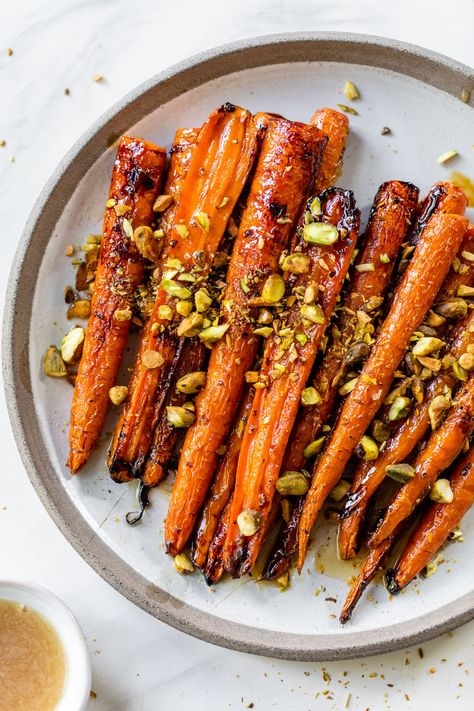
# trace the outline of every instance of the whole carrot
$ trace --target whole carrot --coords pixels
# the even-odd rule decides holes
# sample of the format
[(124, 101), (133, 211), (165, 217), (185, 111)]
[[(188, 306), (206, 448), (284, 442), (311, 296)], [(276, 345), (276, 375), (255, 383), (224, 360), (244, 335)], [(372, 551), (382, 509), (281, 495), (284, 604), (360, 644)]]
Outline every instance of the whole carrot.
[(474, 378), (470, 378), (464, 386), (455, 401), (452, 409), (441, 426), (431, 434), (426, 446), (418, 456), (415, 462), (413, 476), (407, 483), (402, 486), (387, 509), (382, 519), (368, 540), (369, 547), (374, 548), (393, 532), (397, 525), (409, 516), (426, 495), (440, 474), (450, 466), (460, 453), (474, 428)]
[[(257, 129), (249, 112), (231, 104), (225, 104), (211, 114), (200, 131), (192, 156), (166, 249), (163, 256), (163, 273), (147, 332), (148, 344), (141, 358), (136, 362), (129, 385), (129, 394), (115, 430), (108, 461), (111, 472), (128, 469), (136, 475), (140, 475), (150, 444), (156, 411), (154, 406), (161, 378), (173, 359), (180, 336), (195, 335), (203, 326), (204, 317), (199, 313), (192, 311), (195, 294), (202, 289), (231, 214), (238, 200), (253, 164), (257, 147)], [(186, 301), (190, 309), (185, 316), (180, 304)]]
[(196, 400), (196, 420), (187, 432), (171, 497), (165, 528), (165, 541), (169, 553), (176, 554), (183, 549), (191, 533), (214, 473), (220, 447), (224, 445), (243, 390), (245, 372), (252, 367), (259, 345), (258, 326), (259, 309), (252, 304), (262, 302), (260, 291), (270, 275), (276, 272), (280, 254), (288, 242), (311, 188), (326, 142), (318, 129), (304, 124), (278, 119), (270, 122), (265, 135), (246, 206), (240, 224), (228, 270), (227, 285), (221, 307), (227, 330), (224, 339), (220, 340), (212, 350), (205, 386)]
[(431, 559), (448, 537), (451, 532), (460, 522), (462, 518), (474, 503), (474, 448), (471, 447), (467, 453), (460, 461), (450, 479), (450, 484), (453, 494), (453, 499), (451, 503), (438, 503), (432, 504), (411, 536), (395, 568), (387, 572), (388, 591), (393, 594), (398, 592), (426, 567)]
[(396, 291), (390, 311), (379, 333), (375, 343), (353, 390), (347, 397), (325, 453), (319, 461), (305, 502), (299, 530), (299, 571), (303, 565), (311, 529), (327, 496), (339, 480), (352, 453), (362, 437), (388, 391), (395, 371), (405, 352), (414, 330), (423, 320), (449, 268), (451, 261), (458, 249), (467, 226), (467, 220), (461, 216), (440, 214), (433, 217), (423, 231), (409, 265)]
[(310, 123), (320, 129), (324, 135), (328, 136), (328, 142), (322, 163), (313, 190), (314, 194), (319, 194), (324, 190), (334, 185), (342, 170), (342, 160), (349, 132), (349, 119), (345, 114), (330, 108), (325, 108), (316, 111), (312, 117)]
[[(330, 188), (308, 202), (308, 207), (290, 253), (282, 261), (287, 290), (286, 313), (273, 336), (267, 340), (258, 382), (263, 386), (256, 390), (240, 453), (231, 511), (231, 518), (224, 551), (224, 562), (226, 570), (235, 576), (245, 574), (252, 569), (261, 546), (265, 522), (271, 507), (286, 445), (300, 404), (307, 396), (313, 401), (321, 396), (313, 389), (304, 389), (347, 272), (358, 236), (360, 224), (360, 214), (351, 193), (335, 188)], [(242, 516), (253, 519), (255, 523), (251, 531), (239, 524)]]
[(120, 141), (114, 166), (103, 226), (100, 255), (83, 352), (75, 384), (70, 421), (68, 466), (74, 474), (84, 465), (100, 437), (109, 405), (109, 391), (115, 384), (121, 360), (127, 339), (133, 303), (133, 296), (144, 275), (145, 263), (131, 237), (134, 228), (150, 225), (153, 219), (153, 203), (162, 184), (166, 162), (166, 150), (140, 139), (124, 136)]

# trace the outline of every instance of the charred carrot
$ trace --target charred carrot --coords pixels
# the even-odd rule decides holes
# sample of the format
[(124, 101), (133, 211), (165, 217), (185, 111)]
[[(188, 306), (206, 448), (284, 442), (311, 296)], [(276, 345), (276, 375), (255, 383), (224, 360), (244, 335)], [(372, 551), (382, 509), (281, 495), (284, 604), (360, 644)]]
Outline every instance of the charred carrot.
[[(408, 231), (417, 207), (418, 189), (408, 183), (389, 181), (380, 187), (375, 197), (365, 235), (365, 248), (359, 253), (349, 292), (346, 297), (338, 319), (335, 335), (331, 337), (322, 362), (317, 368), (312, 384), (321, 397), (321, 401), (312, 406), (300, 408), (285, 454), (282, 471), (294, 471), (303, 468), (306, 462), (305, 449), (315, 441), (333, 409), (344, 372), (361, 364), (367, 358), (370, 348), (371, 333), (383, 303), (383, 297), (389, 285), (399, 248)], [(296, 552), (298, 524), (302, 509), (302, 499), (295, 503), (290, 520), (282, 529), (273, 554), (264, 573), (264, 579), (273, 579), (280, 576), (287, 569), (291, 556)]]
[(253, 304), (262, 302), (260, 291), (270, 275), (277, 271), (278, 261), (281, 252), (287, 244), (312, 186), (326, 142), (318, 129), (304, 124), (278, 119), (270, 122), (265, 135), (246, 206), (240, 224), (228, 270), (227, 285), (222, 302), (222, 309), (226, 331), (225, 338), (219, 341), (212, 350), (205, 386), (196, 400), (196, 420), (187, 432), (171, 497), (165, 528), (165, 540), (168, 552), (175, 555), (183, 549), (190, 535), (214, 473), (220, 447), (224, 445), (243, 390), (244, 374), (253, 366), (259, 343), (257, 319), (263, 316)]
[(383, 518), (368, 540), (369, 547), (374, 548), (393, 532), (397, 525), (409, 516), (426, 495), (440, 474), (450, 466), (460, 453), (474, 428), (474, 378), (470, 378), (464, 386), (453, 404), (452, 409), (443, 423), (437, 430), (432, 433), (425, 448), (418, 456), (415, 462), (413, 476), (400, 488), (392, 502), (388, 507)]
[(129, 395), (115, 430), (108, 461), (111, 472), (129, 469), (136, 475), (140, 474), (149, 449), (153, 423), (156, 414), (154, 405), (160, 380), (172, 361), (180, 337), (195, 335), (203, 326), (203, 317), (199, 310), (185, 313), (179, 305), (184, 301), (192, 310), (196, 293), (205, 287), (205, 281), (229, 219), (247, 179), (256, 154), (256, 129), (250, 112), (230, 104), (225, 104), (211, 114), (200, 131), (193, 153), (163, 259), (163, 276), (148, 327), (148, 347), (136, 362), (129, 386)]
[(230, 520), (230, 514), (231, 500), (229, 500), (225, 506), (217, 525), (214, 535), (210, 543), (204, 569), (204, 577), (206, 584), (210, 586), (217, 583), (221, 578), (224, 571), (223, 550)]
[(342, 160), (349, 131), (349, 120), (346, 115), (333, 109), (325, 108), (316, 111), (311, 119), (310, 123), (320, 129), (324, 135), (328, 136), (328, 142), (325, 153), (313, 190), (314, 194), (318, 194), (335, 184), (337, 177), (341, 174), (342, 166)]
[(439, 181), (432, 186), (429, 192), (421, 204), (418, 218), (410, 234), (409, 242), (412, 246), (416, 245), (420, 236), (430, 220), (436, 214), (463, 214), (467, 206), (467, 199), (464, 191), (451, 183), (443, 181)]
[(398, 592), (426, 567), (431, 559), (435, 554), (474, 503), (474, 448), (471, 447), (467, 454), (460, 461), (450, 479), (450, 484), (454, 499), (449, 503), (434, 503), (428, 510), (411, 536), (397, 564), (394, 569), (387, 571), (388, 590), (393, 594)]
[[(224, 550), (224, 566), (233, 576), (246, 574), (252, 569), (260, 549), (265, 522), (271, 507), (287, 441), (299, 407), (307, 398), (310, 405), (321, 397), (315, 389), (305, 387), (348, 269), (359, 232), (360, 218), (352, 193), (332, 187), (309, 201), (297, 238), (293, 241), (291, 253), (283, 258), (282, 265), (285, 275), (287, 297), (286, 306), (287, 316), (281, 319), (277, 331), (267, 340), (255, 395), (242, 443), (231, 510), (230, 523)], [(254, 519), (254, 525), (249, 527), (240, 525), (241, 516)]]
[(397, 289), (388, 315), (352, 392), (348, 395), (323, 457), (319, 461), (312, 480), (311, 487), (306, 498), (299, 530), (299, 570), (303, 564), (312, 527), (327, 496), (339, 480), (350, 457), (376, 413), (390, 386), (394, 373), (404, 354), (414, 330), (423, 320), (449, 268), (451, 261), (458, 249), (467, 226), (467, 219), (457, 215), (435, 214), (428, 223), (421, 235), (410, 263)]
[(214, 536), (221, 515), (231, 496), (234, 487), (235, 477), (242, 438), (255, 391), (249, 385), (242, 398), (238, 413), (230, 435), (224, 456), (220, 463), (198, 522), (193, 547), (193, 562), (201, 569), (205, 564), (210, 544)]
[(130, 320), (121, 316), (128, 316), (133, 311), (133, 295), (144, 275), (145, 263), (131, 237), (134, 228), (150, 225), (153, 219), (153, 203), (163, 181), (166, 161), (166, 150), (140, 139), (124, 136), (120, 142), (113, 170), (103, 227), (100, 255), (83, 352), (75, 385), (71, 411), (69, 440), (70, 448), (68, 466), (74, 474), (84, 465), (100, 437), (108, 408), (110, 388), (114, 386), (128, 335)]

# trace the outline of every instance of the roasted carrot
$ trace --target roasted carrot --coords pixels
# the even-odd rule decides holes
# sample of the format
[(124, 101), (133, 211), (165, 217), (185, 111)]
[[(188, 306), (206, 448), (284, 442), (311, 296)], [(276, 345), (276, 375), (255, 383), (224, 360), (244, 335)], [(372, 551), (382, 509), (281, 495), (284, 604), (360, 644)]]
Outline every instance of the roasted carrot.
[(108, 201), (104, 219), (100, 254), (83, 353), (75, 383), (70, 422), (68, 466), (74, 474), (84, 465), (101, 434), (109, 404), (109, 389), (114, 386), (128, 335), (130, 321), (115, 318), (116, 312), (130, 312), (133, 308), (133, 294), (144, 276), (145, 264), (135, 244), (130, 238), (131, 227), (149, 226), (153, 219), (153, 205), (157, 192), (161, 189), (166, 163), (166, 150), (140, 139), (124, 136), (120, 142), (113, 170)]
[[(242, 443), (231, 510), (231, 518), (224, 551), (224, 562), (226, 570), (233, 575), (243, 575), (252, 569), (260, 549), (265, 522), (272, 503), (276, 485), (289, 435), (299, 407), (305, 396), (304, 389), (348, 270), (359, 232), (360, 218), (352, 193), (331, 187), (314, 200), (310, 200), (299, 231), (292, 245), (291, 254), (283, 259), (287, 295), (286, 310), (288, 315), (282, 318), (277, 331), (267, 340), (258, 382), (263, 386), (256, 391)], [(241, 530), (238, 520), (242, 512), (250, 513), (258, 523), (254, 534), (247, 534)], [(332, 227), (330, 245), (319, 240), (317, 227), (322, 230)], [(316, 399), (320, 396), (312, 389), (306, 392)], [(295, 260), (295, 268), (291, 270), (287, 260)], [(316, 199), (318, 209), (315, 217), (314, 203)]]
[(159, 226), (164, 232), (165, 236), (163, 240), (163, 244), (168, 242), (167, 236), (172, 229), (174, 220), (189, 168), (194, 148), (198, 138), (199, 129), (193, 128), (180, 128), (176, 132), (170, 153), (170, 161), (166, 180), (163, 192), (164, 196), (170, 196), (172, 200), (168, 207), (161, 213), (161, 220)]
[(310, 123), (320, 129), (324, 135), (328, 136), (328, 142), (325, 153), (313, 190), (314, 194), (318, 194), (335, 184), (337, 177), (341, 174), (342, 164), (342, 160), (349, 131), (349, 120), (346, 115), (331, 108), (325, 108), (316, 111), (311, 119)]
[[(359, 542), (364, 516), (371, 498), (385, 477), (385, 470), (388, 465), (405, 461), (412, 451), (425, 435), (430, 425), (430, 406), (435, 398), (444, 395), (446, 389), (454, 389), (459, 382), (453, 369), (449, 367), (441, 371), (439, 375), (431, 381), (425, 393), (423, 401), (405, 418), (387, 442), (383, 451), (375, 461), (361, 461), (354, 476), (354, 482), (346, 504), (341, 515), (338, 540), (340, 558), (346, 559), (352, 558), (356, 553)], [(449, 354), (456, 363), (467, 350), (474, 347), (474, 313), (470, 312), (456, 327), (450, 341)]]
[(467, 199), (464, 191), (451, 183), (444, 181), (439, 181), (433, 185), (421, 205), (418, 218), (410, 234), (409, 241), (412, 246), (416, 245), (421, 234), (432, 217), (436, 214), (463, 214), (467, 206)]
[(303, 565), (311, 529), (327, 496), (340, 479), (347, 463), (387, 393), (395, 371), (405, 352), (414, 330), (423, 320), (449, 268), (451, 261), (458, 249), (467, 226), (467, 219), (457, 215), (435, 214), (428, 223), (421, 235), (410, 263), (397, 289), (388, 315), (352, 392), (348, 395), (323, 457), (319, 460), (304, 506), (299, 531), (299, 571)]
[(191, 533), (214, 473), (219, 449), (225, 442), (244, 386), (244, 373), (252, 367), (260, 340), (254, 332), (259, 311), (251, 305), (260, 299), (260, 290), (268, 277), (276, 271), (280, 254), (288, 242), (313, 183), (326, 142), (318, 129), (304, 124), (278, 119), (270, 122), (265, 135), (246, 206), (240, 224), (228, 270), (227, 284), (222, 303), (222, 311), (228, 328), (224, 339), (220, 340), (212, 350), (205, 386), (196, 400), (196, 420), (187, 432), (171, 497), (165, 528), (165, 540), (168, 552), (175, 555), (183, 549)]
[(450, 478), (450, 483), (453, 494), (453, 499), (451, 503), (436, 503), (431, 505), (412, 534), (401, 556), (394, 569), (387, 571), (388, 590), (393, 594), (398, 592), (426, 567), (431, 559), (446, 540), (451, 532), (460, 522), (462, 518), (474, 503), (474, 449), (472, 446), (467, 453), (460, 461)]
[(206, 584), (210, 586), (218, 582), (221, 578), (224, 571), (223, 550), (230, 520), (230, 512), (231, 500), (229, 500), (225, 506), (217, 525), (214, 535), (210, 543), (204, 569), (204, 577)]
[(415, 461), (413, 478), (401, 487), (388, 507), (382, 519), (368, 540), (369, 547), (374, 548), (393, 532), (397, 525), (408, 517), (428, 492), (440, 474), (450, 466), (460, 453), (474, 428), (474, 378), (470, 378), (463, 387), (455, 401), (452, 408), (443, 424), (431, 434), (426, 446)]
[[(383, 303), (383, 297), (389, 285), (398, 251), (414, 217), (417, 206), (418, 189), (409, 183), (390, 181), (381, 186), (376, 194), (365, 233), (365, 246), (358, 255), (350, 289), (344, 301), (337, 323), (337, 329), (330, 339), (322, 361), (317, 368), (312, 384), (321, 396), (321, 401), (313, 406), (300, 408), (285, 454), (282, 471), (294, 471), (306, 466), (305, 448), (317, 438), (333, 409), (344, 372), (365, 360), (370, 349), (370, 338), (369, 329), (373, 330)], [(289, 522), (282, 527), (274, 552), (264, 573), (264, 579), (273, 579), (283, 574), (297, 548), (297, 531), (302, 508), (302, 499), (295, 503)], [(357, 313), (362, 309), (364, 317), (362, 324), (358, 322)], [(357, 270), (360, 264), (372, 266)]]
[(200, 515), (193, 544), (193, 561), (200, 569), (205, 565), (210, 543), (214, 536), (221, 515), (231, 496), (234, 487), (235, 477), (242, 439), (254, 394), (254, 389), (249, 385), (243, 395), (237, 416), (230, 435), (224, 456), (219, 465), (205, 504)]
[[(137, 360), (129, 385), (129, 394), (115, 430), (108, 461), (111, 472), (128, 469), (139, 475), (149, 448), (156, 411), (154, 407), (161, 378), (173, 359), (183, 322), (177, 309), (177, 301), (189, 301), (198, 288), (202, 288), (227, 225), (253, 164), (257, 146), (257, 131), (250, 112), (230, 104), (225, 104), (211, 114), (200, 131), (191, 159), (189, 167), (163, 259), (164, 277), (158, 289), (155, 305), (148, 326), (148, 347), (144, 352), (150, 356)], [(202, 327), (202, 317), (196, 313), (194, 321)], [(171, 309), (171, 321), (168, 313), (163, 314), (163, 307)]]

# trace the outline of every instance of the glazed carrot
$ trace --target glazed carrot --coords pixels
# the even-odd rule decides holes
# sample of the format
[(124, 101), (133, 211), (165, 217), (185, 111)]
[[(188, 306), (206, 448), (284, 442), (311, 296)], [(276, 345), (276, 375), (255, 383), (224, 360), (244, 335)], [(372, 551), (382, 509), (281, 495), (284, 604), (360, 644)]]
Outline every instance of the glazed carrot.
[[(225, 104), (211, 114), (200, 131), (193, 153), (163, 259), (164, 277), (159, 287), (154, 308), (148, 326), (148, 347), (145, 351), (150, 357), (137, 360), (129, 385), (129, 394), (115, 430), (108, 461), (110, 472), (128, 469), (140, 475), (150, 444), (154, 419), (156, 415), (154, 405), (160, 380), (173, 358), (178, 340), (176, 331), (183, 323), (176, 309), (177, 301), (189, 300), (197, 289), (203, 286), (231, 214), (238, 200), (254, 161), (257, 146), (256, 135), (257, 131), (250, 113), (231, 104)], [(168, 314), (163, 315), (163, 307), (172, 309), (171, 322)], [(184, 275), (193, 278), (193, 282), (181, 280)], [(202, 324), (202, 320), (197, 313), (195, 317)]]
[(228, 328), (224, 338), (217, 343), (211, 353), (206, 384), (196, 400), (196, 420), (187, 432), (171, 497), (165, 528), (165, 539), (168, 552), (175, 555), (183, 549), (192, 531), (197, 516), (204, 500), (216, 466), (219, 448), (224, 444), (243, 390), (245, 372), (252, 367), (259, 345), (258, 336), (253, 333), (259, 313), (257, 308), (252, 306), (268, 276), (276, 271), (280, 254), (288, 242), (311, 188), (326, 142), (318, 129), (304, 124), (279, 119), (270, 122), (264, 138), (259, 159), (232, 253), (221, 310)]
[[(276, 485), (289, 435), (302, 399), (306, 396), (304, 389), (348, 270), (359, 232), (360, 218), (352, 193), (331, 187), (316, 198), (318, 208), (316, 216), (311, 200), (302, 220), (303, 225), (292, 244), (292, 252), (283, 262), (288, 300), (285, 309), (288, 313), (282, 320), (276, 333), (267, 340), (258, 382), (264, 387), (257, 388), (243, 439), (236, 476), (229, 529), (224, 550), (224, 563), (226, 570), (234, 576), (246, 574), (252, 569), (260, 550), (265, 522), (273, 500)], [(240, 530), (238, 519), (241, 512), (250, 512), (258, 522), (255, 533), (249, 535)], [(330, 245), (311, 241), (313, 232), (318, 240), (318, 228), (324, 229), (330, 226), (333, 231)], [(302, 260), (302, 270), (291, 270), (284, 265), (289, 259)]]
[(171, 196), (172, 200), (170, 204), (161, 214), (161, 220), (159, 226), (165, 233), (163, 244), (168, 242), (167, 235), (171, 232), (179, 202), (181, 197), (194, 148), (199, 134), (199, 129), (193, 128), (180, 128), (176, 132), (170, 153), (170, 161), (166, 181), (162, 194)]
[[(294, 471), (305, 467), (304, 450), (311, 442), (315, 441), (333, 409), (344, 372), (361, 363), (368, 355), (371, 346), (363, 340), (368, 324), (373, 330), (373, 323), (379, 315), (385, 293), (389, 285), (399, 248), (408, 231), (417, 207), (418, 189), (408, 183), (389, 181), (380, 187), (375, 198), (365, 233), (365, 247), (359, 253), (356, 264), (373, 265), (373, 269), (354, 271), (351, 280), (351, 285), (338, 318), (336, 335), (330, 338), (322, 362), (318, 367), (312, 384), (321, 396), (321, 401), (313, 406), (300, 408), (285, 454), (282, 471)], [(295, 503), (289, 522), (282, 527), (274, 552), (264, 573), (264, 579), (273, 579), (283, 574), (297, 548), (297, 535), (302, 506), (302, 499)], [(357, 313), (361, 309), (369, 320), (365, 324), (358, 324)]]
[[(454, 389), (459, 382), (452, 368), (446, 368), (428, 386), (423, 400), (400, 425), (387, 442), (384, 450), (375, 461), (361, 461), (356, 471), (350, 494), (341, 516), (338, 540), (340, 558), (346, 559), (352, 558), (357, 552), (364, 516), (371, 498), (385, 477), (385, 468), (391, 464), (403, 462), (425, 435), (430, 425), (429, 408), (435, 397), (443, 395), (446, 388)], [(450, 339), (449, 355), (456, 361), (470, 348), (474, 348), (474, 314), (472, 310), (456, 327)]]
[(398, 592), (410, 582), (424, 569), (455, 527), (459, 524), (462, 518), (474, 503), (474, 450), (472, 446), (467, 453), (460, 461), (450, 479), (450, 483), (453, 494), (453, 499), (451, 503), (440, 503), (432, 504), (411, 536), (401, 556), (394, 569), (387, 571), (388, 590), (393, 594)]
[(223, 550), (230, 520), (230, 514), (231, 500), (229, 500), (225, 506), (217, 525), (214, 535), (210, 543), (203, 573), (207, 585), (210, 586), (218, 582), (221, 578), (224, 571)]
[(312, 527), (327, 496), (340, 479), (352, 453), (375, 415), (389, 388), (395, 371), (404, 354), (414, 330), (423, 320), (449, 268), (451, 261), (458, 249), (467, 226), (467, 219), (457, 215), (435, 214), (428, 223), (421, 235), (410, 263), (397, 289), (388, 315), (352, 392), (348, 395), (323, 457), (319, 461), (313, 477), (311, 487), (306, 498), (299, 530), (299, 570), (303, 564)]
[(201, 513), (197, 526), (193, 546), (193, 561), (200, 569), (205, 565), (210, 543), (214, 536), (221, 515), (231, 496), (234, 487), (235, 477), (242, 438), (254, 395), (254, 389), (248, 386), (242, 397), (238, 413), (229, 438), (225, 454), (219, 465), (205, 504)]
[(133, 309), (133, 294), (144, 276), (145, 264), (129, 233), (130, 227), (149, 226), (153, 219), (153, 202), (163, 182), (166, 160), (166, 150), (140, 139), (124, 136), (120, 142), (113, 170), (108, 201), (104, 219), (100, 254), (84, 347), (75, 386), (71, 410), (69, 439), (70, 449), (68, 465), (74, 474), (84, 465), (100, 437), (109, 405), (109, 390), (115, 383), (128, 334), (130, 321), (117, 319), (113, 316), (118, 311)]
[(346, 115), (331, 108), (324, 108), (315, 112), (310, 122), (322, 131), (322, 133), (328, 137), (328, 143), (325, 152), (324, 158), (313, 189), (314, 194), (318, 194), (324, 190), (334, 185), (338, 176), (341, 174), (342, 163), (342, 159), (349, 131), (349, 120)]
[(433, 185), (421, 205), (418, 218), (410, 234), (409, 242), (412, 246), (416, 245), (421, 234), (432, 217), (436, 214), (464, 214), (467, 204), (467, 199), (464, 191), (451, 183), (444, 181), (439, 181)]
[(388, 507), (383, 518), (368, 540), (369, 547), (374, 548), (393, 532), (398, 524), (407, 518), (426, 495), (440, 474), (449, 467), (460, 453), (474, 428), (474, 378), (470, 378), (463, 387), (455, 401), (452, 408), (443, 424), (435, 431), (431, 435), (426, 446), (416, 459), (414, 466), (415, 471), (413, 477), (401, 487)]

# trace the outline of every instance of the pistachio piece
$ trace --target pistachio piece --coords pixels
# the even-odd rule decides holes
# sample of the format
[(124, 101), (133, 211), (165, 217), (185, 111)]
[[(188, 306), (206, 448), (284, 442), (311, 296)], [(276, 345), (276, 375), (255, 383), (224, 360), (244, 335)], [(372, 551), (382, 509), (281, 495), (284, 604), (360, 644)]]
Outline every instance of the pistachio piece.
[(114, 210), (117, 216), (123, 216), (129, 212), (131, 211), (131, 207), (123, 203), (118, 203), (120, 204), (114, 204)]
[(438, 314), (431, 310), (429, 310), (428, 315), (426, 320), (427, 324), (431, 327), (436, 328), (440, 326), (445, 323), (446, 319), (442, 316)]
[(78, 318), (85, 319), (89, 318), (91, 311), (91, 302), (88, 300), (78, 300), (70, 305), (67, 311), (67, 318), (69, 319)]
[(283, 259), (282, 264), (282, 270), (290, 273), (299, 274), (303, 274), (308, 272), (310, 268), (311, 260), (309, 256), (300, 252), (296, 252), (288, 255)]
[(468, 378), (468, 372), (461, 366), (459, 362), (454, 362), (452, 365), (452, 369), (457, 379), (463, 382), (467, 382)]
[(441, 367), (441, 360), (437, 358), (426, 356), (416, 356), (420, 364), (425, 368), (432, 372), (438, 372)]
[(353, 369), (357, 366), (361, 365), (367, 358), (370, 352), (370, 348), (368, 344), (363, 341), (357, 341), (350, 346), (346, 352), (344, 356), (343, 362), (344, 366), (348, 369)]
[(150, 227), (142, 225), (134, 229), (132, 239), (141, 255), (147, 260), (153, 263), (157, 263), (161, 253), (161, 246), (159, 242), (155, 237), (153, 231)]
[(422, 382), (420, 378), (414, 376), (410, 386), (411, 391), (417, 403), (418, 404), (422, 404), (424, 397), (424, 387)]
[(134, 238), (133, 237), (133, 228), (132, 224), (128, 219), (124, 218), (122, 222), (123, 231), (126, 236), (130, 239)]
[(322, 401), (321, 397), (318, 392), (314, 387), (308, 387), (304, 388), (301, 394), (301, 404), (304, 406), (309, 406), (318, 404)]
[(186, 553), (180, 553), (174, 557), (174, 563), (176, 571), (180, 574), (194, 573), (194, 567), (189, 557)]
[(211, 224), (210, 221), (209, 215), (205, 212), (203, 211), (199, 211), (196, 215), (196, 219), (199, 225), (203, 228), (205, 232), (209, 233)]
[(349, 491), (351, 487), (350, 483), (347, 480), (341, 479), (337, 485), (333, 488), (329, 495), (330, 499), (336, 502), (340, 502), (346, 496)]
[(437, 304), (433, 307), (435, 312), (448, 319), (456, 319), (463, 318), (467, 313), (468, 306), (466, 301), (459, 297), (455, 297)]
[(367, 461), (372, 461), (378, 458), (379, 451), (378, 446), (375, 440), (368, 436), (369, 435), (364, 435), (359, 442), (355, 450), (357, 455)]
[(449, 480), (444, 478), (439, 478), (433, 485), (429, 493), (429, 498), (433, 501), (439, 503), (452, 503), (454, 496)]
[(316, 218), (322, 215), (322, 211), (321, 202), (319, 198), (320, 197), (314, 197), (311, 201), (309, 209), (312, 216)]
[(319, 222), (313, 222), (304, 226), (303, 231), (303, 238), (307, 243), (321, 245), (333, 245), (339, 238), (339, 234), (337, 228), (333, 225), (329, 223)]
[(353, 391), (357, 383), (358, 379), (358, 376), (347, 381), (339, 388), (339, 394), (343, 396), (347, 395), (348, 394)]
[(262, 308), (259, 313), (258, 319), (258, 323), (262, 324), (267, 325), (271, 324), (273, 320), (273, 316), (272, 312), (268, 309), (264, 308)]
[(295, 338), (300, 345), (303, 346), (307, 344), (308, 338), (306, 334), (304, 333), (299, 333), (295, 335)]
[(438, 566), (445, 561), (444, 557), (439, 553), (435, 558), (428, 563), (421, 573), (421, 574), (425, 579), (431, 576), (436, 573)]
[(375, 271), (375, 266), (374, 262), (369, 262), (365, 263), (362, 263), (355, 265), (355, 269), (360, 273), (364, 273), (371, 272)]
[(324, 314), (321, 307), (317, 304), (303, 304), (301, 307), (301, 314), (303, 318), (315, 324), (324, 324), (325, 322)]
[(85, 336), (84, 328), (76, 326), (70, 330), (62, 340), (61, 349), (61, 356), (64, 362), (68, 364), (74, 363), (78, 361), (82, 353), (83, 344)]
[(175, 297), (181, 299), (187, 299), (191, 297), (192, 293), (188, 288), (182, 286), (178, 283), (172, 279), (164, 278), (161, 282), (161, 286), (166, 293), (172, 297)]
[(118, 321), (128, 321), (132, 319), (132, 312), (130, 309), (126, 308), (127, 309), (119, 309), (114, 312), (114, 319)]
[(230, 324), (226, 323), (215, 326), (211, 326), (205, 329), (199, 333), (199, 338), (207, 344), (208, 343), (212, 344), (220, 340), (225, 334), (228, 329)]
[(128, 395), (128, 388), (125, 386), (114, 386), (109, 389), (109, 397), (111, 401), (114, 405), (119, 405), (124, 402)]
[(268, 326), (264, 326), (253, 330), (254, 335), (259, 335), (265, 338), (267, 338), (274, 333), (272, 328)]
[(450, 401), (443, 395), (438, 395), (431, 401), (428, 408), (428, 411), (431, 427), (434, 431), (440, 426), (444, 419), (447, 411), (450, 409), (451, 405)]
[(467, 352), (460, 356), (458, 363), (463, 369), (469, 372), (474, 368), (474, 354)]
[(168, 423), (177, 428), (186, 428), (193, 424), (195, 417), (194, 413), (188, 409), (183, 406), (166, 406), (166, 414)]
[(203, 313), (208, 310), (212, 303), (212, 299), (204, 288), (200, 288), (195, 294), (194, 297), (196, 309), (199, 313)]
[(180, 337), (192, 337), (198, 335), (202, 329), (204, 320), (202, 315), (196, 312), (192, 312), (189, 316), (185, 317), (179, 324), (177, 328), (177, 335)]
[(247, 371), (244, 376), (247, 383), (252, 384), (258, 382), (259, 376), (259, 372), (257, 371)]
[(189, 231), (186, 225), (182, 224), (178, 224), (175, 229), (178, 234), (182, 239), (186, 239), (189, 235)]
[(373, 436), (377, 442), (382, 443), (388, 440), (390, 436), (390, 428), (382, 421), (377, 419), (372, 422), (371, 431)]
[(195, 371), (187, 374), (183, 376), (178, 380), (176, 384), (176, 388), (179, 392), (187, 394), (193, 394), (197, 392), (205, 384), (206, 378), (206, 371)]
[(426, 336), (419, 339), (415, 344), (412, 349), (413, 354), (416, 356), (427, 356), (437, 351), (445, 345), (445, 342), (438, 338), (429, 336)]
[(277, 481), (276, 486), (277, 492), (284, 496), (303, 495), (309, 490), (309, 483), (308, 479), (302, 471), (287, 471), (282, 474)]
[(320, 453), (323, 447), (326, 437), (322, 436), (308, 444), (305, 448), (303, 452), (304, 458), (308, 459), (313, 457)]
[(255, 534), (261, 526), (262, 520), (262, 516), (259, 512), (252, 509), (245, 509), (237, 516), (237, 524), (242, 535), (247, 536), (251, 536)]
[(456, 149), (451, 149), (443, 153), (437, 158), (437, 162), (438, 164), (442, 164), (448, 161), (449, 161), (458, 155), (458, 153)]
[(390, 258), (388, 254), (386, 253), (384, 253), (380, 255), (380, 262), (383, 264), (389, 264), (390, 262)]
[(46, 376), (59, 378), (67, 376), (67, 369), (59, 351), (55, 345), (51, 345), (46, 352), (43, 359), (43, 369)]
[(153, 211), (158, 212), (162, 212), (170, 206), (173, 201), (173, 196), (168, 194), (158, 195), (153, 205)]
[(462, 297), (473, 297), (474, 295), (474, 287), (465, 285), (460, 285), (457, 290), (457, 296)]
[(287, 572), (283, 574), (276, 578), (276, 582), (279, 586), (280, 590), (282, 591), (286, 590), (289, 586), (290, 585), (290, 581), (289, 572)]
[(175, 307), (178, 314), (182, 316), (188, 316), (191, 312), (193, 308), (192, 302), (188, 301), (178, 301)]
[(399, 463), (397, 464), (392, 464), (385, 467), (385, 472), (388, 477), (400, 483), (405, 483), (414, 477), (415, 469), (410, 465), (406, 463)]
[(344, 91), (345, 96), (350, 100), (355, 100), (359, 98), (360, 96), (358, 89), (352, 81), (348, 80), (345, 84)]
[(411, 402), (409, 398), (400, 396), (397, 396), (393, 402), (389, 410), (388, 415), (388, 421), (396, 421), (405, 417), (409, 414), (411, 407)]
[(158, 352), (150, 349), (144, 351), (141, 356), (141, 362), (144, 368), (148, 370), (154, 369), (162, 366), (164, 362), (164, 357)]
[(173, 316), (173, 311), (170, 306), (166, 305), (167, 304), (163, 304), (159, 306), (158, 311), (158, 315), (159, 319), (164, 320), (168, 320), (168, 321), (172, 320)]
[(263, 286), (261, 295), (264, 301), (265, 302), (271, 304), (277, 303), (281, 300), (285, 293), (285, 283), (282, 277), (278, 274), (271, 274), (266, 280)]

